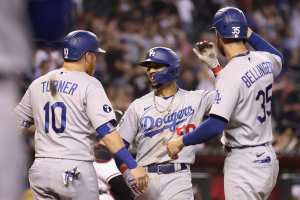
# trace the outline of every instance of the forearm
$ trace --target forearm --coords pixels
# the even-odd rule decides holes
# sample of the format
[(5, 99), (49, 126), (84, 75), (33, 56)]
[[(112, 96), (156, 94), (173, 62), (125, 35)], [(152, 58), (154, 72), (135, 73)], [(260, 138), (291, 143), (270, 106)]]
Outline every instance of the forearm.
[(209, 118), (200, 124), (200, 126), (195, 129), (192, 133), (188, 134), (183, 137), (183, 142), (184, 146), (186, 146), (198, 144), (203, 143), (221, 134), (227, 125), (227, 122), (216, 117), (209, 117)]
[(24, 136), (29, 137), (34, 137), (36, 127), (34, 126), (36, 125), (33, 125), (28, 128), (22, 128), (22, 132)]
[(125, 146), (119, 134), (115, 131), (112, 132), (106, 135), (102, 138), (102, 141), (109, 150), (110, 152), (114, 154), (119, 151), (119, 150)]
[(276, 55), (280, 57), (282, 62), (283, 62), (283, 57), (282, 53), (273, 46), (268, 42), (265, 40), (258, 34), (254, 32), (252, 32), (252, 33), (248, 39), (248, 43), (256, 50), (261, 51), (265, 51)]

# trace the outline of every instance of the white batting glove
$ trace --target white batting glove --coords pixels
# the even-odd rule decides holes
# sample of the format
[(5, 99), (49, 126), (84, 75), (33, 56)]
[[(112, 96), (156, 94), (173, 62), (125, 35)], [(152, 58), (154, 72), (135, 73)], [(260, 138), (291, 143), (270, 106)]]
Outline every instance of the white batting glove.
[(197, 42), (194, 48), (193, 47), (193, 51), (199, 59), (203, 62), (207, 64), (208, 68), (210, 68), (213, 72), (216, 75), (221, 69), (221, 67), (217, 58), (217, 55), (214, 43), (206, 41), (200, 41), (202, 42)]
[(128, 186), (131, 190), (134, 195), (135, 199), (144, 193), (138, 189), (136, 182), (134, 178), (131, 174), (129, 169), (126, 170), (126, 171), (122, 173), (123, 176)]

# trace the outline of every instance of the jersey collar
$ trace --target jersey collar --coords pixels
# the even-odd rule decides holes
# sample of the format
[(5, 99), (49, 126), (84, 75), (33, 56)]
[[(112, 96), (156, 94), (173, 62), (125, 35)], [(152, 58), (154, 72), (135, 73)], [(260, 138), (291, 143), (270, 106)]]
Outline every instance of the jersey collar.
[(249, 50), (243, 53), (238, 54), (232, 57), (231, 59), (238, 57), (240, 57), (248, 55), (250, 52)]

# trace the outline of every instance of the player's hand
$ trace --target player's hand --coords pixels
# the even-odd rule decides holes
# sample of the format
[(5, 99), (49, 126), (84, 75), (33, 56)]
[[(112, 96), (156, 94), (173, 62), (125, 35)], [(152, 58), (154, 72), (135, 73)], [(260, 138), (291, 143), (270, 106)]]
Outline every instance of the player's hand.
[(124, 172), (122, 172), (122, 174), (127, 184), (134, 196), (136, 198), (143, 194), (143, 192), (138, 189), (136, 183), (136, 182), (132, 175), (131, 174), (129, 169), (128, 169)]
[(193, 51), (200, 60), (208, 65), (208, 67), (212, 70), (215, 68), (220, 66), (217, 56), (216, 50), (213, 42), (203, 41), (196, 43), (194, 49), (193, 47)]
[(148, 185), (149, 178), (148, 175), (143, 167), (138, 166), (138, 167), (134, 168), (136, 169), (132, 169), (131, 168), (130, 173), (134, 179), (136, 185), (138, 190), (142, 192), (144, 192), (146, 189)]
[(249, 37), (251, 36), (253, 32), (251, 28), (248, 27), (247, 34), (247, 38), (251, 38)]
[(175, 138), (169, 141), (167, 145), (167, 149), (169, 157), (174, 160), (178, 158), (178, 153), (182, 150), (184, 146), (183, 141), (183, 137), (177, 137), (179, 138)]

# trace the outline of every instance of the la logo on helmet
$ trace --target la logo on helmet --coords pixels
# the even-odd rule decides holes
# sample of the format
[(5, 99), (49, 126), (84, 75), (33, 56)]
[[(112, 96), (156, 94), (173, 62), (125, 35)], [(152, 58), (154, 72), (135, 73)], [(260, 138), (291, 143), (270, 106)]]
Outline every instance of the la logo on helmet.
[(152, 49), (150, 49), (149, 54), (150, 57), (156, 56), (155, 55), (156, 52)]
[(232, 33), (235, 38), (238, 38), (240, 33), (240, 27), (232, 27)]

